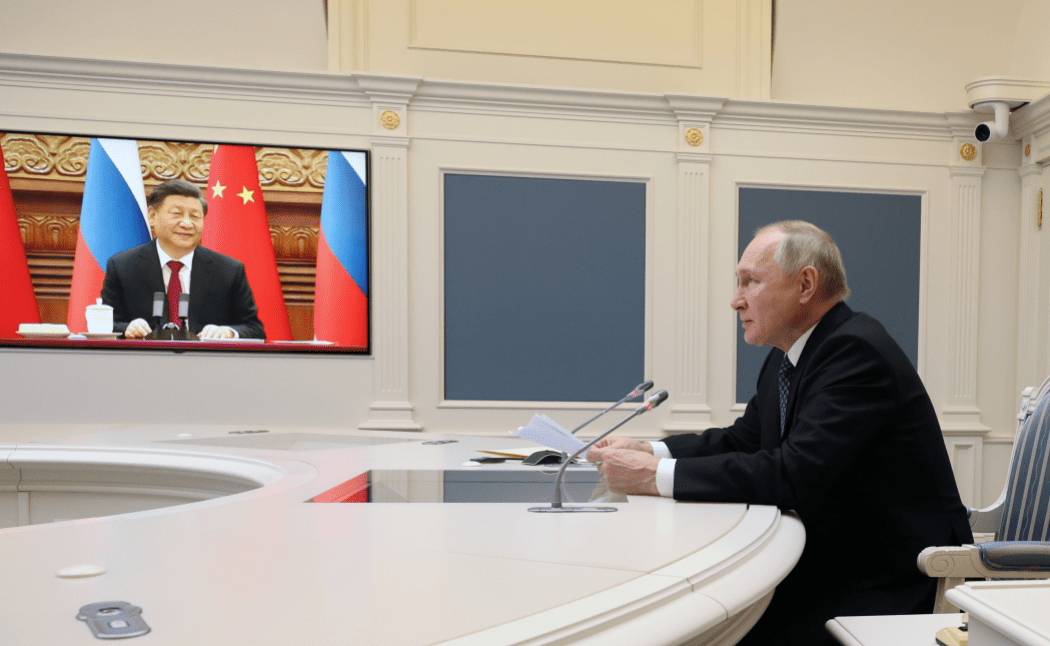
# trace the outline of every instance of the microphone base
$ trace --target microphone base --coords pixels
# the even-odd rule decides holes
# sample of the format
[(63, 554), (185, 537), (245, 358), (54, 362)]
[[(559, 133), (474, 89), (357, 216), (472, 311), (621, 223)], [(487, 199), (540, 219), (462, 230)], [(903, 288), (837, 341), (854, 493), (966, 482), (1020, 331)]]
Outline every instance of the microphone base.
[(618, 507), (602, 507), (584, 506), (570, 507), (566, 506), (556, 507), (552, 506), (542, 507), (532, 507), (528, 508), (528, 512), (543, 513), (563, 513), (614, 512), (618, 511)]

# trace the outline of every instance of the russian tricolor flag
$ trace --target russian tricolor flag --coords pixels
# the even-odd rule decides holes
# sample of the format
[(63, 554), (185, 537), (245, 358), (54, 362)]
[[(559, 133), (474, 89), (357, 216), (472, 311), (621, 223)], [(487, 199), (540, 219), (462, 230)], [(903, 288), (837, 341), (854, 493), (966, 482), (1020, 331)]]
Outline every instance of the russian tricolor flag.
[(92, 138), (85, 181), (66, 326), (73, 332), (87, 331), (85, 308), (94, 304), (100, 295), (108, 259), (118, 252), (148, 242), (151, 238), (147, 221), (146, 199), (137, 142), (133, 140)]
[(349, 346), (368, 347), (368, 278), (366, 180), (366, 158), (364, 152), (330, 152), (323, 196), (317, 262), (314, 315), (314, 327), (315, 339)]

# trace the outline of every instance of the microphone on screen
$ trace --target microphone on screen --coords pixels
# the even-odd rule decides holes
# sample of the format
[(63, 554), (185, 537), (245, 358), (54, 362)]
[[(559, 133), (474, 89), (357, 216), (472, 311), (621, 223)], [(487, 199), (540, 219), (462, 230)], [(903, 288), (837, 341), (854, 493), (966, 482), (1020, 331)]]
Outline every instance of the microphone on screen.
[(189, 294), (184, 292), (179, 295), (178, 316), (184, 325), (188, 316)]
[(146, 338), (149, 339), (159, 339), (159, 335), (163, 322), (163, 313), (165, 301), (165, 293), (161, 291), (156, 291), (153, 295), (152, 313), (153, 323), (153, 328)]
[(529, 512), (606, 512), (617, 511), (617, 507), (563, 507), (562, 502), (561, 484), (567, 466), (580, 454), (585, 454), (593, 445), (630, 420), (658, 406), (668, 398), (667, 390), (661, 390), (651, 396), (631, 413), (620, 421), (575, 451), (568, 459), (564, 461), (557, 475), (555, 483), (556, 490), (554, 500), (550, 507), (535, 507), (529, 508)]
[(182, 292), (179, 297), (178, 315), (179, 319), (179, 338), (187, 340), (197, 338), (197, 336), (192, 334), (189, 329), (188, 318), (188, 314), (189, 300), (190, 296), (188, 292)]
[(162, 319), (165, 297), (165, 293), (161, 291), (158, 291), (153, 293), (153, 300), (152, 315), (155, 320), (155, 327), (159, 327), (161, 317)]

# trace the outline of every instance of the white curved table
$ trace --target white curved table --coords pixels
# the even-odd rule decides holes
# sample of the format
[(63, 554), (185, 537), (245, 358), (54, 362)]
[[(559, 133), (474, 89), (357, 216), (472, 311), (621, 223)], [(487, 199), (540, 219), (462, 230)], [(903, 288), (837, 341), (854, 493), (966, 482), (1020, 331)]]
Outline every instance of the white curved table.
[[(521, 447), (521, 440), (373, 432), (340, 432), (292, 429), (256, 435), (233, 435), (224, 427), (153, 427), (64, 438), (60, 444), (0, 444), (0, 494), (7, 503), (7, 518), (14, 499), (20, 526), (0, 530), (0, 644), (98, 644), (77, 613), (81, 606), (102, 601), (126, 601), (142, 608), (150, 633), (123, 643), (186, 644), (485, 644), (633, 644), (734, 643), (760, 615), (776, 586), (797, 562), (805, 539), (800, 521), (771, 507), (681, 503), (659, 498), (632, 497), (613, 514), (539, 514), (527, 512), (528, 503), (323, 504), (308, 502), (312, 497), (369, 470), (416, 471), (458, 469), (479, 450)], [(119, 498), (185, 504), (97, 518), (29, 525), (37, 509), (69, 507), (79, 497), (100, 508)], [(101, 565), (104, 575), (72, 579), (55, 576), (62, 568), (81, 564)], [(455, 444), (427, 445), (433, 439), (456, 439)], [(518, 465), (495, 465), (492, 470), (529, 469)]]

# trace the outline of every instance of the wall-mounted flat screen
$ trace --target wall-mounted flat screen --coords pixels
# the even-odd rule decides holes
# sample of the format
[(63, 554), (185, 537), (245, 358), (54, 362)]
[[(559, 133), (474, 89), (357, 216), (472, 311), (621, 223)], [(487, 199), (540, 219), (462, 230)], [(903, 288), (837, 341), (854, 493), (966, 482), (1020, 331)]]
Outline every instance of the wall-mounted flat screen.
[(365, 353), (369, 351), (369, 159), (368, 152), (203, 142), (121, 139), (46, 133), (0, 132), (4, 164), (0, 178), (0, 345), (62, 348)]

